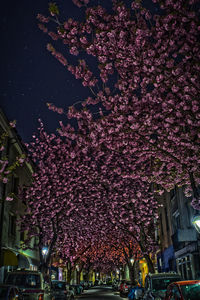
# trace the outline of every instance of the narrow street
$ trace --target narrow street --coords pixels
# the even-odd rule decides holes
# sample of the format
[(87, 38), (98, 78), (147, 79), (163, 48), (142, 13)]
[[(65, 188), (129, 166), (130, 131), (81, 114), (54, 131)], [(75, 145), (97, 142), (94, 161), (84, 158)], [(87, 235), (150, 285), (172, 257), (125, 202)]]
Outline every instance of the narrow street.
[(119, 293), (115, 291), (110, 287), (102, 286), (104, 287), (95, 287), (88, 289), (90, 290), (85, 290), (83, 294), (76, 299), (94, 300), (98, 299), (107, 300), (117, 300), (122, 299), (119, 295)]

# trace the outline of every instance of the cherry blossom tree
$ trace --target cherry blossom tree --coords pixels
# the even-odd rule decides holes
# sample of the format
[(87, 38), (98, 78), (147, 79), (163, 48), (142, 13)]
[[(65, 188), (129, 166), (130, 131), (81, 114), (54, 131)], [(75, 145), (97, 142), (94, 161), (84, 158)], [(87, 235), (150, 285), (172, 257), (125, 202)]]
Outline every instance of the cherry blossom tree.
[[(104, 240), (108, 233), (116, 231), (129, 239), (134, 238), (135, 243), (147, 260), (150, 270), (153, 271), (153, 266), (148, 254), (156, 248), (153, 233), (156, 223), (154, 222), (157, 217), (157, 209), (158, 205), (145, 183), (135, 179), (125, 178), (121, 176), (119, 165), (129, 168), (125, 158), (108, 151), (103, 152), (92, 146), (88, 133), (84, 135), (84, 124), (81, 120), (78, 133), (69, 125), (65, 126), (61, 123), (58, 135), (46, 133), (40, 121), (39, 136), (34, 136), (34, 141), (27, 146), (30, 154), (30, 158), (34, 161), (37, 167), (33, 177), (32, 185), (24, 188), (22, 195), (26, 200), (26, 213), (21, 219), (21, 228), (28, 231), (29, 240), (34, 237), (38, 237), (41, 260), (41, 270), (46, 273), (52, 253), (58, 253), (64, 262), (70, 262), (72, 270), (76, 262), (80, 260), (87, 248)], [(44, 245), (48, 246), (49, 252), (44, 261), (41, 249)]]
[[(72, 55), (78, 55), (80, 51), (96, 57), (98, 74), (91, 71), (85, 60), (80, 60), (77, 66), (71, 65), (65, 57), (50, 44), (47, 48), (76, 78), (81, 80), (83, 85), (89, 88), (92, 94), (87, 100), (83, 102), (83, 106), (101, 103), (105, 109), (112, 112), (113, 122), (106, 123), (105, 118), (103, 128), (101, 133), (105, 141), (105, 136), (108, 131), (120, 143), (131, 142), (131, 152), (139, 155), (139, 159), (149, 166), (148, 174), (144, 171), (142, 176), (147, 176), (152, 182), (157, 183), (165, 189), (169, 190), (176, 184), (180, 186), (186, 185), (189, 191), (193, 191), (193, 207), (199, 208), (199, 193), (197, 187), (199, 183), (199, 128), (200, 122), (198, 94), (199, 88), (199, 33), (200, 27), (198, 15), (198, 9), (199, 1), (195, 0), (186, 1), (154, 0), (155, 9), (152, 13), (142, 6), (142, 1), (133, 1), (129, 10), (123, 2), (113, 1), (113, 9), (111, 13), (101, 6), (87, 7), (85, 21), (81, 22), (70, 19), (66, 21), (59, 20), (59, 10), (55, 4), (50, 5), (51, 17), (37, 16), (40, 21), (39, 27), (54, 40), (62, 40)], [(48, 30), (45, 24), (52, 20), (53, 16), (57, 28), (55, 32)], [(88, 3), (82, 1), (74, 1), (79, 7)], [(75, 116), (74, 108), (70, 108), (69, 115)], [(138, 171), (137, 164), (132, 168)], [(120, 139), (123, 131), (123, 140)]]
[[(31, 186), (25, 186), (21, 195), (21, 196), (26, 199), (26, 210), (25, 215), (21, 217), (21, 227), (23, 231), (28, 230), (28, 239), (31, 240), (34, 236), (38, 239), (41, 258), (41, 267), (44, 272), (46, 272), (58, 238), (63, 239), (72, 230), (76, 220), (74, 216), (76, 206), (73, 202), (74, 197), (71, 193), (73, 183), (78, 177), (76, 174), (76, 170), (73, 165), (73, 158), (74, 150), (69, 140), (62, 143), (62, 139), (54, 134), (47, 134), (44, 129), (43, 125), (40, 121), (39, 137), (34, 136), (34, 141), (29, 145), (27, 145), (29, 152), (29, 156), (35, 163), (37, 167), (35, 172), (33, 175), (33, 180)], [(48, 254), (44, 261), (42, 254), (42, 247), (47, 245), (49, 249)], [(71, 222), (73, 218), (75, 222)]]

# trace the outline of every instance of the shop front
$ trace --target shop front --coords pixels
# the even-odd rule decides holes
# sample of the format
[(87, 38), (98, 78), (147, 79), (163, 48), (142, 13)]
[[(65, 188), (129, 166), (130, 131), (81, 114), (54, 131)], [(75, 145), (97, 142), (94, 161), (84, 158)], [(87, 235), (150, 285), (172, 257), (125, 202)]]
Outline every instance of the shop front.
[(197, 241), (186, 246), (182, 249), (176, 252), (175, 253), (177, 268), (178, 272), (180, 273), (184, 280), (200, 279), (200, 259)]

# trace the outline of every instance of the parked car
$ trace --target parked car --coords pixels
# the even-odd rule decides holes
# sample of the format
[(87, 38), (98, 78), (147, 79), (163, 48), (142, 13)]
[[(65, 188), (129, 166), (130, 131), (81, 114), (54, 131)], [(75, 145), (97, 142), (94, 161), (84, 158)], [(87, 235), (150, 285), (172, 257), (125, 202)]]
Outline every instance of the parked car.
[(75, 284), (71, 285), (72, 289), (73, 287), (75, 291), (75, 295), (79, 295), (83, 293), (83, 289), (82, 285), (78, 284)]
[(123, 289), (123, 285), (125, 282), (125, 280), (121, 280), (118, 282), (117, 291), (121, 292), (120, 291)]
[(54, 280), (52, 280), (51, 284), (52, 294), (55, 300), (69, 300), (74, 299), (74, 296), (69, 289), (67, 283), (66, 285), (66, 281)]
[(131, 281), (125, 281), (121, 283), (120, 288), (120, 296), (123, 297), (127, 297), (129, 293), (131, 286)]
[(88, 281), (81, 281), (80, 283), (83, 287), (84, 289), (88, 289), (89, 288), (89, 284)]
[(99, 280), (98, 283), (98, 285), (103, 285), (103, 281), (101, 280)]
[(43, 278), (42, 273), (38, 272), (39, 271), (21, 270), (17, 270), (8, 273), (5, 279), (5, 284), (9, 285), (13, 285), (17, 287), (22, 295), (23, 296), (23, 300), (33, 300), (37, 299), (44, 300), (54, 300), (54, 298), (52, 295), (50, 285), (46, 284), (45, 283)]
[(136, 285), (135, 285), (131, 287), (128, 295), (128, 299), (130, 300), (135, 299), (140, 300), (138, 299), (143, 299), (143, 294), (144, 290), (143, 287)]
[(171, 283), (167, 288), (166, 297), (165, 295), (165, 300), (170, 300), (174, 299), (181, 300), (200, 300), (200, 280), (190, 280), (186, 281), (182, 281)]
[(116, 279), (118, 280), (113, 280), (112, 285), (112, 289), (114, 290), (118, 290), (118, 287), (120, 280)]
[(69, 298), (70, 300), (75, 298), (76, 294), (75, 286), (74, 288), (73, 285), (67, 284), (66, 285), (69, 295)]
[(4, 284), (0, 284), (0, 299), (5, 300), (11, 300), (9, 299), (16, 300), (22, 300), (22, 295), (19, 290), (16, 286)]
[(108, 280), (106, 280), (107, 287), (108, 286), (112, 286), (112, 280), (110, 279)]
[(93, 281), (88, 281), (89, 285), (89, 287), (93, 287), (94, 285)]
[(152, 300), (156, 299), (157, 300), (161, 300), (165, 298), (165, 295), (167, 288), (168, 285), (173, 282), (180, 281), (182, 280), (181, 276), (177, 273), (173, 272), (168, 272), (170, 273), (164, 273), (148, 274), (145, 279), (144, 295), (143, 298), (145, 300)]

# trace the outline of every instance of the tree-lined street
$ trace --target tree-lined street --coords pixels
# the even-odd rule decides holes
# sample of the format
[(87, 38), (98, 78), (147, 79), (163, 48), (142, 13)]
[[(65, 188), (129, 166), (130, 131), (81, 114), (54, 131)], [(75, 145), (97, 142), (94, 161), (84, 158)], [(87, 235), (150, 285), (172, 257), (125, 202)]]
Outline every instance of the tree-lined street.
[[(152, 0), (150, 4), (140, 0), (130, 1), (111, 1), (111, 5), (87, 0), (72, 0), (79, 16), (66, 17), (61, 4), (50, 2), (46, 8), (46, 13), (37, 12), (38, 34), (47, 49), (46, 53), (83, 87), (87, 90), (87, 97), (77, 94), (80, 99), (69, 106), (60, 106), (59, 102), (49, 100), (46, 104), (48, 113), (62, 118), (54, 131), (49, 129), (49, 125), (38, 115), (38, 128), (29, 141), (22, 142), (18, 136), (15, 122), (8, 122), (2, 111), (0, 148), (1, 212), (0, 259), (2, 277), (11, 269), (25, 266), (41, 272), (46, 280), (64, 279), (68, 284), (100, 280), (129, 280), (132, 285), (143, 284), (147, 273), (175, 271), (185, 279), (199, 279), (200, 269), (199, 261), (198, 222), (200, 203), (199, 185), (200, 181), (199, 162), (200, 131), (199, 78), (200, 41), (199, 0), (163, 0)], [(120, 298), (107, 287), (91, 288), (80, 297), (93, 299)], [(9, 251), (19, 254), (15, 263)], [(20, 255), (28, 257), (26, 263), (20, 262)], [(21, 176), (23, 170), (31, 177)], [(32, 259), (33, 251), (38, 259)], [(9, 229), (5, 234), (3, 227)]]
[(79, 296), (78, 299), (86, 299), (84, 300), (99, 299), (106, 300), (110, 299), (114, 300), (121, 299), (118, 292), (113, 292), (112, 288), (110, 287), (94, 287), (89, 290), (86, 290), (83, 295)]

